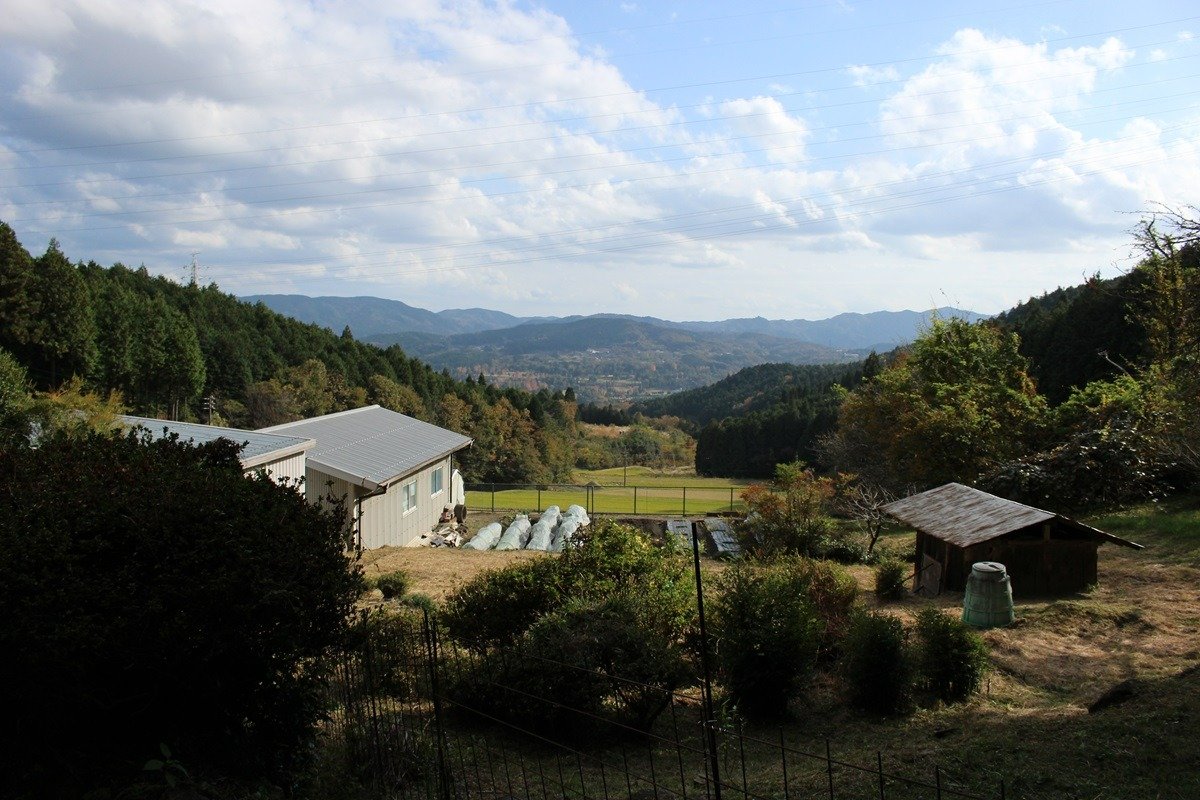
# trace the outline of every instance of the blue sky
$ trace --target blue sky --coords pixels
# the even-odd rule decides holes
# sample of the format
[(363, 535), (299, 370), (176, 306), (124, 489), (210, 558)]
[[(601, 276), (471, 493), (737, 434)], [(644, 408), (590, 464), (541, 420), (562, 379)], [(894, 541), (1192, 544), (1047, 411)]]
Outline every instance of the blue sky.
[(1131, 267), (1128, 230), (1151, 204), (1195, 205), (1200, 184), (1200, 11), (1193, 3), (987, 2), (562, 3), (384, 2), (146, 2), (134, 4), (16, 0), (0, 19), (0, 216), (35, 253), (55, 236), (71, 258), (132, 264), (180, 278), (195, 252), (203, 278), (236, 293), (372, 294), (434, 309), (481, 306), (527, 315), (625, 312), (679, 319), (827, 317), (840, 312), (953, 305), (993, 313), (1031, 295)]

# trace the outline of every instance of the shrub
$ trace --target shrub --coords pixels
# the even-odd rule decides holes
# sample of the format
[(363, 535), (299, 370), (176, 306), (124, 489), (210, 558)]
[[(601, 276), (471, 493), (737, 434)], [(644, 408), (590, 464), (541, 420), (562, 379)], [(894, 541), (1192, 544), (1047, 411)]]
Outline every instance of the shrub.
[(694, 617), (694, 590), (686, 560), (654, 546), (645, 534), (634, 528), (602, 519), (571, 541), (573, 545), (557, 557), (549, 556), (482, 573), (447, 598), (441, 617), (455, 640), (479, 652), (513, 643), (543, 615), (572, 601), (585, 602), (598, 601), (623, 593), (640, 597), (643, 605), (656, 608), (668, 641), (678, 638)]
[(912, 568), (908, 563), (894, 559), (888, 559), (879, 564), (875, 573), (875, 594), (882, 601), (897, 601), (905, 598), (908, 593), (907, 587), (912, 574)]
[(718, 581), (718, 595), (713, 606), (717, 664), (729, 699), (751, 720), (784, 716), (789, 701), (799, 694), (815, 665), (823, 627), (817, 606), (809, 597), (810, 583), (806, 568), (793, 561), (783, 561), (764, 565), (738, 563), (722, 574)]
[(858, 564), (866, 562), (868, 558), (867, 548), (861, 543), (846, 535), (838, 535), (831, 532), (817, 538), (812, 547), (811, 557), (847, 564)]
[(375, 585), (382, 593), (385, 599), (391, 599), (403, 597), (407, 593), (410, 583), (409, 576), (403, 571), (395, 571), (377, 576), (374, 581)]
[(919, 674), (924, 687), (938, 699), (948, 703), (964, 700), (977, 690), (988, 667), (987, 649), (982, 637), (957, 618), (952, 617), (933, 607), (928, 607), (918, 613), (916, 626), (919, 648)]
[(299, 494), (264, 477), (244, 477), (236, 444), (223, 440), (201, 445), (87, 434), (72, 438), (51, 434), (37, 448), (0, 450), (0, 608), (0, 652), (4, 653), (0, 701), (14, 733), (3, 755), (21, 767), (0, 769), (0, 792), (23, 780), (43, 794), (72, 794), (60, 784), (73, 780), (80, 791), (121, 777), (113, 771), (137, 769), (165, 743), (194, 771), (293, 775), (308, 751), (325, 699), (325, 654), (344, 639), (348, 614), (362, 584), (345, 555), (349, 542), (341, 508), (325, 510), (309, 504)]
[(441, 618), (453, 639), (478, 652), (513, 644), (544, 613), (557, 605), (560, 597), (556, 561), (550, 558), (538, 558), (478, 574), (446, 599)]
[(595, 737), (607, 720), (646, 730), (670, 702), (671, 692), (689, 677), (680, 646), (663, 635), (664, 623), (637, 595), (619, 594), (600, 601), (572, 603), (540, 618), (515, 645), (467, 660), (450, 683), (449, 694), (458, 703), (544, 735), (573, 740)]
[(859, 591), (856, 579), (843, 567), (832, 562), (803, 559), (794, 559), (783, 562), (794, 575), (795, 586), (813, 606), (821, 623), (820, 636), (820, 649), (822, 653), (831, 653), (845, 635)]
[(911, 703), (914, 676), (912, 655), (909, 648), (906, 631), (901, 621), (891, 615), (867, 612), (855, 615), (843, 645), (842, 674), (854, 704), (869, 711), (886, 714), (904, 711)]
[(750, 511), (746, 520), (737, 527), (737, 535), (743, 551), (751, 556), (764, 557), (783, 554), (819, 557), (818, 547), (831, 533), (833, 525), (823, 508), (833, 495), (832, 480), (818, 477), (800, 461), (777, 465), (774, 478), (769, 486), (754, 485), (746, 489), (741, 495)]
[(401, 600), (402, 604), (427, 613), (432, 616), (437, 612), (437, 604), (429, 595), (422, 593), (412, 593), (404, 596)]

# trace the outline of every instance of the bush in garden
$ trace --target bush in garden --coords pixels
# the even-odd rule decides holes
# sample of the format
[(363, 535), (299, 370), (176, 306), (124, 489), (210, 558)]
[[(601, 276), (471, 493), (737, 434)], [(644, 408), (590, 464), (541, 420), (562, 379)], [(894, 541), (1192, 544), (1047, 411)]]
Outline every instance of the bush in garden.
[(694, 588), (686, 560), (654, 546), (646, 535), (638, 529), (601, 519), (573, 539), (570, 547), (559, 556), (547, 556), (482, 573), (447, 598), (441, 618), (456, 641), (477, 651), (504, 646), (516, 641), (543, 615), (572, 602), (599, 601), (623, 592), (641, 597), (643, 605), (655, 607), (666, 628), (664, 635), (672, 641), (680, 637), (694, 616)]
[(385, 599), (400, 598), (407, 593), (410, 583), (409, 576), (403, 571), (396, 571), (377, 576), (374, 581), (375, 587), (381, 591)]
[(843, 637), (849, 624), (859, 591), (856, 579), (843, 566), (830, 562), (798, 558), (781, 561), (793, 575), (794, 584), (814, 607), (821, 624), (820, 637), (820, 649), (822, 654), (832, 652)]
[(854, 616), (842, 648), (842, 674), (854, 705), (883, 715), (902, 712), (911, 704), (914, 674), (912, 654), (909, 647), (907, 633), (900, 619), (887, 614), (864, 612)]
[(730, 700), (751, 720), (785, 716), (788, 702), (799, 694), (815, 665), (824, 626), (817, 605), (809, 599), (809, 578), (804, 567), (797, 568), (799, 562), (781, 561), (765, 565), (739, 563), (724, 572), (717, 581), (718, 594), (713, 605), (713, 624), (716, 640), (716, 659), (721, 679)]
[(897, 601), (905, 598), (908, 593), (908, 585), (912, 575), (911, 565), (896, 559), (884, 560), (876, 569), (875, 576), (875, 594), (882, 601)]
[(546, 611), (558, 605), (560, 596), (556, 560), (552, 558), (537, 558), (478, 574), (446, 599), (441, 617), (452, 638), (464, 646), (480, 652), (509, 645), (514, 642)]
[(820, 546), (837, 548), (829, 538), (833, 528), (832, 521), (825, 512), (825, 506), (834, 496), (834, 484), (830, 479), (819, 477), (799, 461), (777, 465), (774, 478), (769, 485), (752, 485), (741, 494), (750, 512), (745, 521), (737, 526), (737, 534), (743, 552), (756, 557), (766, 557), (784, 554), (820, 557)]
[(619, 594), (600, 601), (575, 602), (540, 618), (520, 640), (508, 648), (465, 659), (454, 668), (448, 691), (455, 703), (554, 738), (574, 740), (591, 737), (607, 728), (604, 719), (645, 730), (669, 704), (672, 691), (689, 677), (681, 647), (664, 635), (664, 621), (636, 595)]
[(948, 703), (964, 700), (977, 690), (988, 667), (987, 649), (982, 637), (959, 619), (948, 615), (934, 607), (927, 607), (918, 614), (916, 624), (919, 658), (920, 683), (938, 699)]
[(10, 733), (3, 757), (21, 766), (0, 769), (0, 795), (24, 781), (40, 795), (72, 794), (127, 780), (165, 745), (192, 771), (284, 777), (295, 774), (308, 754), (326, 698), (324, 655), (344, 641), (350, 609), (362, 586), (345, 553), (350, 543), (341, 508), (323, 510), (266, 477), (244, 477), (236, 445), (225, 440), (194, 446), (171, 439), (50, 434), (35, 448), (0, 449), (0, 605), (5, 612), (0, 619), (0, 700)]

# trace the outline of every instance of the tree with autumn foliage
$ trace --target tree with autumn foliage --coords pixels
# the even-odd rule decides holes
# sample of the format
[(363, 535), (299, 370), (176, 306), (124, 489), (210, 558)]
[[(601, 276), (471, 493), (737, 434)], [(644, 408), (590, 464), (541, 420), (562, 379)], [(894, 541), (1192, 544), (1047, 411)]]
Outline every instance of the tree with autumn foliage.
[(1044, 428), (1048, 408), (1028, 373), (1028, 364), (1018, 351), (1019, 339), (985, 322), (972, 324), (960, 319), (937, 320), (889, 367), (844, 397), (836, 432), (825, 441), (825, 452), (834, 467), (887, 487), (929, 487), (952, 481), (971, 482), (994, 466), (1028, 452)]

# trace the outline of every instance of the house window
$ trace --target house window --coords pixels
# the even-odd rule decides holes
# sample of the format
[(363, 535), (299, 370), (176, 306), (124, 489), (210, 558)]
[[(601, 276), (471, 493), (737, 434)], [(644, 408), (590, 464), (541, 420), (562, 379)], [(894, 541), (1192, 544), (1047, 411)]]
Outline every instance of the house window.
[(431, 496), (435, 496), (441, 493), (443, 489), (443, 468), (439, 467), (431, 472)]
[(417, 482), (415, 479), (403, 485), (402, 489), (403, 493), (403, 510), (406, 514), (416, 508), (417, 504)]

